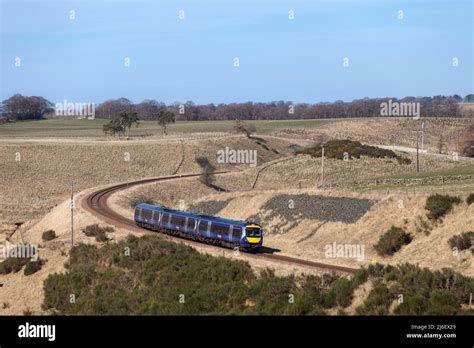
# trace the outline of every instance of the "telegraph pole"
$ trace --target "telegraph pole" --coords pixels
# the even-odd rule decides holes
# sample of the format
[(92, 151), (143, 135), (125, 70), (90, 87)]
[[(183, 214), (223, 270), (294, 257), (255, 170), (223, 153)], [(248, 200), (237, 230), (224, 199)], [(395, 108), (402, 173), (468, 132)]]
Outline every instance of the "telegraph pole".
[(74, 225), (73, 221), (74, 213), (74, 181), (71, 181), (71, 196), (70, 203), (71, 229), (71, 248), (74, 244)]
[(419, 173), (419, 132), (417, 132), (417, 139), (416, 146), (417, 144), (416, 149), (417, 149), (416, 154), (416, 165), (417, 173)]
[(421, 152), (424, 153), (424, 122), (422, 122), (421, 129)]
[(324, 183), (324, 145), (321, 146), (322, 150), (321, 165), (321, 187), (323, 187)]
[(416, 170), (418, 174), (419, 172), (419, 136), (421, 131), (420, 130), (412, 131), (412, 132), (416, 132), (417, 136), (416, 141)]

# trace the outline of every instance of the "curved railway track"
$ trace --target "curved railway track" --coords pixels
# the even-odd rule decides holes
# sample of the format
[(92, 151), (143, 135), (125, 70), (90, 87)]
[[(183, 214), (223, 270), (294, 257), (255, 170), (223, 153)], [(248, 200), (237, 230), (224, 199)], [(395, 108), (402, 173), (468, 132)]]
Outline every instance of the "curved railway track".
[[(107, 223), (133, 231), (144, 233), (156, 234), (157, 233), (137, 226), (134, 221), (123, 216), (112, 210), (107, 204), (107, 199), (114, 193), (138, 185), (162, 181), (174, 180), (178, 180), (182, 178), (196, 177), (200, 174), (190, 174), (174, 175), (138, 180), (131, 182), (115, 185), (99, 190), (87, 195), (82, 201), (81, 206), (86, 210)], [(345, 273), (354, 274), (358, 269), (343, 266), (333, 265), (312, 261), (271, 253), (264, 247), (262, 252), (254, 254), (249, 253), (244, 254), (250, 258), (254, 258), (300, 266)], [(172, 236), (161, 234), (169, 240), (176, 242), (183, 242), (193, 246), (206, 247), (218, 249), (223, 249), (222, 247), (214, 246)], [(216, 172), (213, 174), (223, 174), (229, 172)]]

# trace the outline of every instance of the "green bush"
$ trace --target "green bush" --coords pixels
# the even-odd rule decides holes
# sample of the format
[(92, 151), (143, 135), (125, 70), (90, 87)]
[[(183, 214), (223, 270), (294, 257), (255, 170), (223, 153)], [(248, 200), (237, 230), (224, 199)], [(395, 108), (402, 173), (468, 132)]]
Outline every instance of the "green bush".
[(472, 232), (467, 232), (463, 233), (460, 235), (456, 235), (451, 238), (450, 238), (448, 242), (452, 249), (456, 247), (459, 250), (464, 250), (469, 249), (472, 245), (472, 240), (474, 237), (474, 231), (470, 231)]
[(107, 236), (105, 231), (100, 231), (100, 232), (96, 234), (95, 238), (97, 242), (105, 242), (109, 240), (109, 238)]
[(108, 240), (109, 240), (106, 233), (115, 231), (113, 227), (109, 226), (102, 227), (97, 224), (92, 224), (94, 225), (88, 225), (84, 230), (83, 228), (83, 233), (87, 236), (91, 237), (95, 237), (96, 241), (100, 242), (104, 242)]
[(42, 240), (44, 241), (48, 241), (52, 240), (56, 238), (56, 235), (54, 230), (48, 230), (44, 232), (43, 232), (42, 236)]
[(381, 236), (378, 242), (374, 247), (378, 254), (383, 256), (386, 255), (392, 255), (396, 252), (401, 249), (402, 246), (410, 243), (412, 239), (410, 235), (401, 228), (393, 226)]
[(21, 244), (12, 249), (8, 250), (7, 258), (2, 262), (0, 262), (0, 274), (4, 274), (15, 273), (21, 270), (25, 264), (29, 261), (29, 257), (21, 257), (24, 256), (33, 256), (35, 252), (37, 252), (36, 248), (29, 244)]
[(466, 201), (469, 206), (471, 204), (474, 203), (474, 193), (472, 193), (467, 197)]
[(23, 267), (28, 261), (28, 259), (26, 258), (9, 257), (0, 263), (0, 274), (4, 274), (15, 273), (21, 270)]
[(31, 261), (31, 260), (27, 262), (24, 271), (24, 275), (28, 276), (35, 273), (41, 269), (44, 263), (41, 259), (38, 258), (36, 261)]
[(389, 307), (394, 299), (394, 296), (386, 285), (382, 283), (379, 283), (373, 288), (364, 302), (363, 305), (356, 307), (356, 314), (361, 315), (387, 315), (388, 313)]
[[(364, 145), (357, 141), (345, 140), (330, 140), (324, 144), (324, 154), (326, 158), (330, 158), (343, 160), (346, 153), (348, 155), (348, 159), (357, 158), (364, 156), (375, 158), (393, 158), (397, 160), (399, 164), (410, 164), (412, 160), (397, 155), (396, 153), (391, 150), (384, 149), (374, 146)], [(308, 148), (301, 149), (296, 152), (310, 155), (313, 157), (322, 157), (322, 149), (320, 144), (317, 144)]]
[(450, 210), (451, 211), (454, 204), (459, 204), (461, 201), (459, 197), (455, 197), (447, 195), (434, 194), (428, 197), (426, 202), (425, 209), (429, 211), (427, 215), (429, 219), (435, 220), (440, 218), (447, 214)]
[[(404, 301), (395, 307), (395, 314), (421, 315), (432, 314), (469, 314), (464, 308), (474, 287), (474, 279), (465, 277), (450, 270), (432, 271), (408, 264), (394, 266), (372, 265), (349, 278), (339, 276), (335, 274), (287, 276), (277, 276), (273, 270), (264, 270), (257, 276), (247, 262), (201, 254), (189, 246), (172, 243), (155, 236), (134, 237), (129, 235), (126, 240), (101, 246), (80, 244), (72, 247), (65, 273), (51, 275), (45, 280), (43, 309), (62, 315), (324, 315), (328, 312), (343, 314), (352, 302), (355, 289), (370, 279), (375, 287), (356, 311), (360, 314), (388, 314), (399, 295), (403, 295)], [(76, 295), (76, 303), (70, 303), (69, 297), (72, 293)], [(127, 246), (131, 254), (123, 253)], [(185, 303), (179, 302), (181, 294)]]

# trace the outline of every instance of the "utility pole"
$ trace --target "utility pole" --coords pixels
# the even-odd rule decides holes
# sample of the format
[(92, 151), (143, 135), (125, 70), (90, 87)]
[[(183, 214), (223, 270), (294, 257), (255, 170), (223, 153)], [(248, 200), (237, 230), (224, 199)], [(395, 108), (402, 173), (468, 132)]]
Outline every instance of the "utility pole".
[(414, 131), (411, 132), (416, 132), (417, 136), (416, 141), (416, 170), (418, 174), (419, 172), (419, 137), (420, 131), (418, 130)]
[(322, 150), (321, 165), (321, 187), (323, 187), (324, 183), (324, 145), (321, 146)]
[(421, 152), (424, 153), (424, 122), (422, 122), (421, 129)]
[(416, 165), (417, 173), (419, 173), (419, 132), (417, 132), (417, 141), (416, 146), (417, 144), (416, 159)]
[(71, 181), (71, 195), (70, 204), (71, 222), (71, 247), (74, 246), (74, 225), (73, 221), (74, 213), (74, 181)]

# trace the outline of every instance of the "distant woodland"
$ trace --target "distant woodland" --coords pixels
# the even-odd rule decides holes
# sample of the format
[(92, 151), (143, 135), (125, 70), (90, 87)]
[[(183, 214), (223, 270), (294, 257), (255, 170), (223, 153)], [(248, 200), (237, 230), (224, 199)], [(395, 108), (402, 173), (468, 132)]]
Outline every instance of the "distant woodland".
[[(174, 114), (176, 121), (238, 120), (271, 120), (304, 119), (346, 118), (369, 117), (381, 117), (381, 104), (389, 101), (403, 103), (420, 103), (420, 117), (452, 117), (473, 116), (471, 107), (470, 114), (461, 112), (460, 103), (474, 103), (474, 94), (470, 94), (463, 97), (458, 95), (448, 96), (419, 97), (389, 98), (367, 98), (355, 100), (348, 102), (341, 101), (329, 102), (321, 102), (313, 104), (303, 103), (294, 104), (290, 101), (254, 102), (198, 105), (190, 101), (184, 103), (176, 102), (168, 105), (154, 100), (145, 100), (136, 104), (125, 98), (109, 100), (95, 106), (95, 118), (113, 119), (121, 111), (136, 111), (139, 120), (155, 120), (157, 114), (161, 111), (167, 111)], [(5, 121), (36, 119), (56, 116), (55, 104), (43, 97), (33, 96), (29, 97), (17, 94), (3, 101), (0, 106), (1, 118)], [(82, 114), (77, 109), (77, 105), (88, 104), (82, 101), (73, 103), (76, 107), (74, 112), (78, 115)]]

